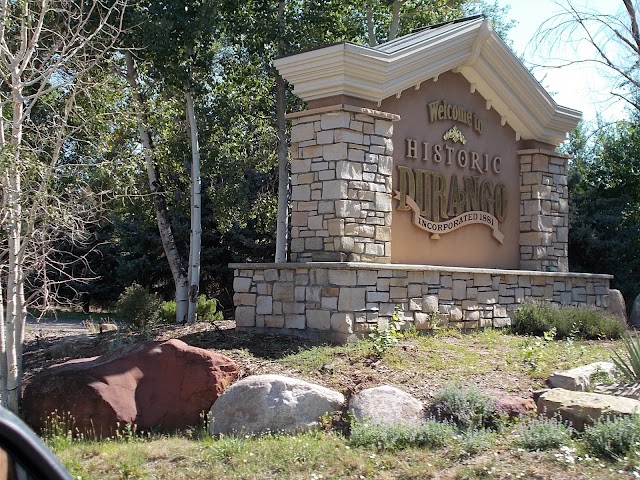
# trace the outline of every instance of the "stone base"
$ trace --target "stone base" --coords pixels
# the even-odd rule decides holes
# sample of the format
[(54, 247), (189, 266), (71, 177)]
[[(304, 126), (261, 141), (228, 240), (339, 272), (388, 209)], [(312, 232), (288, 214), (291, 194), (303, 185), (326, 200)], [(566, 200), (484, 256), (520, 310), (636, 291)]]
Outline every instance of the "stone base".
[(420, 330), (428, 330), (436, 326), (450, 325), (465, 330), (489, 327), (502, 327), (510, 325), (516, 310), (526, 301), (546, 301), (561, 305), (609, 307), (609, 275), (427, 266), (346, 262), (308, 262), (310, 263), (229, 264), (234, 270), (234, 303), (237, 329), (256, 329), (342, 343), (351, 338), (364, 337), (375, 329), (378, 324), (386, 325), (395, 313), (405, 321), (404, 327), (414, 326)]

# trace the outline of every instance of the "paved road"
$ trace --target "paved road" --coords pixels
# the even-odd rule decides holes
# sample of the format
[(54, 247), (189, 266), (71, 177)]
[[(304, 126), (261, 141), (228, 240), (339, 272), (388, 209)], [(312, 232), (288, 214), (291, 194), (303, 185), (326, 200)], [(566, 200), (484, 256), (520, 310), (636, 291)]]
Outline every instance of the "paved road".
[(76, 334), (89, 333), (88, 329), (81, 320), (61, 320), (54, 318), (48, 318), (36, 319), (29, 316), (27, 320), (26, 331), (27, 334), (46, 334), (50, 335), (57, 334)]

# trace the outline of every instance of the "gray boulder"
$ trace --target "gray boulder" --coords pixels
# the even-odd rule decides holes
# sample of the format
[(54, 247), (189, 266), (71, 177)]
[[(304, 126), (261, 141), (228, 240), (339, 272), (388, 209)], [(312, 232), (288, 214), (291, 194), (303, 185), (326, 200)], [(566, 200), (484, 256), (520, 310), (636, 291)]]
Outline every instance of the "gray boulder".
[(624, 298), (622, 294), (619, 290), (615, 289), (609, 289), (609, 305), (608, 312), (612, 315), (626, 328), (627, 326), (627, 319), (626, 306)]
[(593, 389), (591, 378), (594, 373), (598, 372), (602, 372), (614, 377), (616, 373), (615, 364), (608, 362), (596, 362), (591, 364), (564, 371), (556, 372), (551, 375), (548, 381), (552, 388), (561, 388), (574, 391), (588, 391)]
[(559, 388), (554, 388), (542, 394), (539, 398), (537, 404), (538, 413), (551, 418), (559, 416), (564, 421), (570, 422), (574, 428), (581, 430), (587, 425), (591, 425), (598, 419), (602, 417), (627, 416), (640, 412), (640, 401), (628, 398), (605, 395), (595, 393), (571, 391)]
[(629, 324), (633, 326), (633, 327), (640, 328), (640, 295), (638, 295), (635, 300), (632, 307), (631, 315), (629, 319)]
[(258, 434), (270, 432), (284, 432), (293, 433), (316, 428), (321, 416), (341, 409), (345, 400), (344, 396), (336, 391), (298, 379), (277, 375), (256, 375), (242, 379), (231, 386), (219, 397), (210, 410), (212, 420), (209, 429), (212, 434)]
[(385, 385), (367, 389), (360, 392), (351, 397), (349, 404), (349, 409), (357, 420), (362, 421), (368, 421), (372, 423), (397, 424), (401, 423), (412, 424), (419, 423), (424, 420), (423, 406), (421, 402), (409, 394), (395, 387)]

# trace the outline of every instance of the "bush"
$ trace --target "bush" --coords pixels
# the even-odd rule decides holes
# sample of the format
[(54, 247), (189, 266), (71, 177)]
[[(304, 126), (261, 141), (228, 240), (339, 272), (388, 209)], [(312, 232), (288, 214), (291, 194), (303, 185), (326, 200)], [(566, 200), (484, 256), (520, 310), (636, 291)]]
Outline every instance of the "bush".
[(613, 317), (597, 309), (581, 307), (560, 307), (544, 302), (542, 303), (531, 303), (524, 305), (517, 310), (512, 328), (514, 333), (522, 335), (529, 335), (540, 336), (554, 328), (556, 329), (556, 339), (572, 338), (589, 339), (618, 339), (625, 333), (625, 328)]
[[(198, 321), (207, 321), (211, 322), (221, 320), (223, 319), (223, 315), (221, 311), (216, 311), (217, 307), (217, 299), (209, 299), (204, 295), (200, 295), (198, 298), (198, 302), (196, 310)], [(165, 321), (170, 323), (175, 322), (176, 316), (176, 302), (174, 301), (163, 302), (161, 308), (161, 318)]]
[(594, 425), (585, 429), (583, 436), (586, 445), (587, 451), (599, 457), (614, 460), (618, 460), (630, 453), (633, 449), (637, 449), (637, 446), (640, 441), (640, 415), (635, 415), (630, 417), (600, 419), (594, 423)]
[(160, 298), (157, 294), (151, 293), (145, 288), (136, 283), (132, 283), (120, 296), (116, 305), (116, 314), (122, 321), (138, 328), (155, 323), (160, 319), (161, 306), (162, 302)]
[(573, 431), (571, 427), (555, 418), (550, 418), (541, 417), (519, 428), (517, 432), (518, 438), (516, 441), (516, 445), (524, 449), (531, 451), (542, 451), (551, 449), (555, 449), (568, 444), (571, 440), (571, 436)]
[(461, 456), (468, 455), (475, 455), (482, 452), (486, 452), (493, 443), (495, 442), (496, 434), (490, 431), (483, 429), (476, 430), (475, 428), (464, 432), (460, 441)]
[(499, 430), (503, 424), (503, 416), (498, 410), (494, 401), (476, 387), (463, 387), (451, 383), (435, 394), (432, 407), (438, 417), (449, 420), (462, 429), (490, 429)]
[(640, 383), (640, 340), (636, 335), (635, 339), (629, 336), (625, 336), (623, 339), (626, 351), (624, 356), (616, 351), (615, 350), (612, 359), (618, 371), (620, 371), (627, 380), (633, 383)]
[(424, 423), (419, 425), (397, 424), (393, 425), (383, 424), (371, 424), (364, 422), (357, 422), (351, 426), (350, 445), (358, 447), (374, 447), (379, 450), (396, 450), (414, 447), (421, 447), (434, 449), (446, 447), (455, 439), (456, 429), (449, 423), (438, 422), (434, 420), (428, 420)]

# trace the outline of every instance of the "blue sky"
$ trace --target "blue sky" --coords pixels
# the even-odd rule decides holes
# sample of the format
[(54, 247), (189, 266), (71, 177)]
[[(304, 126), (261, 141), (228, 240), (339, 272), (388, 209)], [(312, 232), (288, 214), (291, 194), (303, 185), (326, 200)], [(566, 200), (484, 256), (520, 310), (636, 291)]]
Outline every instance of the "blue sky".
[[(606, 77), (606, 73), (598, 70), (594, 65), (586, 64), (579, 66), (569, 66), (555, 69), (536, 67), (532, 73), (552, 95), (558, 104), (582, 111), (584, 120), (595, 121), (597, 111), (606, 120), (617, 120), (625, 117), (623, 102), (613, 102), (610, 94), (609, 81)], [(532, 40), (541, 24), (562, 10), (558, 3), (565, 4), (565, 0), (497, 0), (501, 6), (510, 5), (509, 17), (518, 23), (509, 33), (516, 54), (523, 56), (528, 68), (531, 61), (537, 64), (546, 64), (550, 56), (567, 55), (573, 58), (579, 57), (588, 58), (593, 54), (584, 46), (576, 52), (565, 45), (555, 46), (552, 52), (547, 48), (536, 48), (536, 44)], [(575, 7), (587, 5), (590, 9), (613, 14), (623, 2), (608, 0), (571, 0)]]

